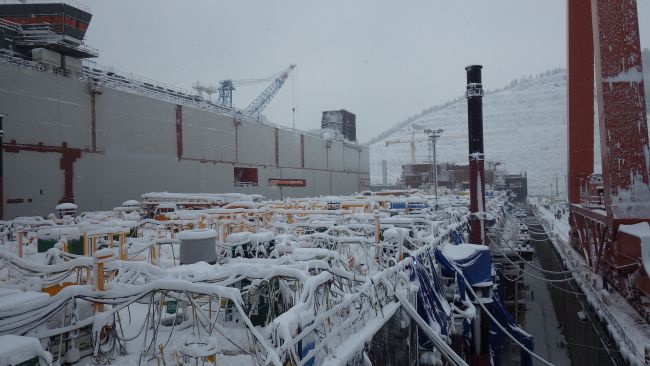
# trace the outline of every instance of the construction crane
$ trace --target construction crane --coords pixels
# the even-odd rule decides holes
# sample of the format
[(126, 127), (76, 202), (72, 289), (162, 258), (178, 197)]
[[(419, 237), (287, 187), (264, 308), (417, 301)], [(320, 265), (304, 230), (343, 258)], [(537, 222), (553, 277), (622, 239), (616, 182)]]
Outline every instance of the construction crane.
[[(411, 150), (411, 163), (414, 164), (416, 163), (416, 143), (421, 142), (426, 142), (430, 143), (431, 141), (430, 137), (422, 139), (416, 139), (415, 136), (416, 132), (412, 132), (410, 140), (399, 140), (401, 139), (393, 140), (389, 140), (385, 141), (385, 146), (389, 146), (393, 144), (410, 144)], [(449, 139), (466, 137), (467, 135), (462, 134), (460, 135), (453, 135), (445, 136), (445, 139)], [(429, 157), (431, 161), (431, 154)], [(423, 131), (426, 133), (427, 130)]]
[(399, 144), (406, 143), (410, 144), (411, 150), (411, 163), (414, 164), (416, 163), (416, 142), (423, 142), (428, 141), (428, 137), (427, 139), (415, 139), (415, 132), (412, 132), (411, 139), (409, 140), (389, 140), (385, 141), (385, 146), (389, 146), (392, 144)]
[(296, 65), (292, 64), (286, 69), (279, 73), (269, 77), (261, 79), (230, 80), (221, 80), (218, 90), (219, 96), (218, 102), (225, 107), (232, 108), (233, 98), (233, 91), (238, 87), (252, 85), (264, 82), (271, 81), (271, 84), (260, 94), (243, 110), (244, 114), (254, 117), (259, 116), (287, 80), (291, 72), (295, 69)]

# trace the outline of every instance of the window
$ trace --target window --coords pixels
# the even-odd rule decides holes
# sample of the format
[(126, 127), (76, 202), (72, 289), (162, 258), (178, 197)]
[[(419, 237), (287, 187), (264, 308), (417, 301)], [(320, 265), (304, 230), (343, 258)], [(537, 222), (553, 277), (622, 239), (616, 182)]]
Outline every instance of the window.
[(258, 187), (258, 169), (256, 168), (234, 167), (234, 187)]
[(307, 182), (303, 179), (269, 179), (268, 181), (268, 185), (270, 186), (289, 187), (305, 187)]

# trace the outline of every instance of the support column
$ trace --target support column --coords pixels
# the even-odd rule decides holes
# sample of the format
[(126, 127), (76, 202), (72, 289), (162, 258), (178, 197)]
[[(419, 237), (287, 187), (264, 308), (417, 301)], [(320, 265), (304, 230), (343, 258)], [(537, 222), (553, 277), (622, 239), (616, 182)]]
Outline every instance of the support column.
[(178, 161), (181, 161), (183, 154), (183, 147), (182, 124), (182, 105), (177, 105), (175, 111), (176, 121), (175, 125), (176, 129), (177, 155)]
[(483, 93), (481, 75), (482, 65), (470, 65), (465, 68), (467, 75), (467, 84), (466, 97), (468, 101), (468, 121), (469, 143), (469, 169), (470, 191), (470, 210), (471, 214), (470, 218), (471, 236), (470, 240), (472, 244), (485, 244), (485, 230), (483, 217), (485, 210), (484, 155), (483, 130), (482, 101)]
[(4, 195), (3, 170), (3, 152), (4, 150), (2, 146), (3, 144), (4, 133), (3, 126), (3, 118), (6, 116), (0, 112), (0, 220), (4, 220), (4, 206), (5, 202)]
[(637, 8), (636, 0), (592, 0), (592, 12), (598, 106), (598, 111), (604, 186), (605, 204), (609, 220), (626, 219), (637, 220), (650, 218), (650, 190), (648, 174), (650, 147), (648, 143), (648, 134)]
[(594, 161), (594, 109), (593, 105), (594, 97), (593, 40), (591, 14), (591, 0), (569, 0), (567, 4), (567, 22), (568, 26), (567, 47), (568, 76), (567, 85), (567, 190), (569, 203), (580, 204), (580, 181), (593, 173)]

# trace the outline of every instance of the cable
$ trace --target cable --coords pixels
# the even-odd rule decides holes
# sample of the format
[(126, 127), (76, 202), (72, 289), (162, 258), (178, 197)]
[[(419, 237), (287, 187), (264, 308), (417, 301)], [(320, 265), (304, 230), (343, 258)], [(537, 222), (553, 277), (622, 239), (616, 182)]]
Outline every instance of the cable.
[[(490, 313), (482, 302), (483, 301), (476, 301), (483, 310), (490, 318), (501, 330), (505, 334), (512, 340), (528, 353), (535, 358), (546, 365), (550, 366), (554, 366), (554, 365), (532, 351), (527, 348), (500, 324), (491, 313)], [(452, 262), (451, 263), (455, 268), (456, 272), (460, 275), (467, 286), (466, 287), (474, 297), (474, 298), (478, 299), (480, 298), (474, 291), (472, 287), (469, 283), (460, 269)]]
[(586, 297), (587, 295), (581, 292), (577, 292), (565, 289), (553, 283), (548, 283), (548, 285), (557, 289), (565, 292), (571, 294), (578, 296), (584, 296)]
[[(586, 274), (579, 274), (575, 276), (567, 278), (554, 280), (555, 279), (542, 278), (532, 274), (524, 270), (521, 272), (525, 273), (531, 277), (542, 281), (549, 282), (565, 282), (573, 280), (580, 277), (584, 276)], [(508, 261), (514, 265), (518, 265), (519, 264), (513, 261), (505, 255), (503, 257)], [(499, 252), (503, 253), (505, 252), (501, 251)]]
[(468, 364), (456, 353), (445, 342), (426, 322), (417, 312), (404, 296), (398, 290), (395, 294), (402, 306), (428, 337), (437, 347), (436, 347), (447, 360), (455, 365), (468, 366)]
[(592, 346), (591, 345), (574, 343), (564, 341), (566, 342), (563, 342), (567, 345), (575, 346), (584, 347), (592, 349), (603, 350), (610, 352), (616, 352), (621, 353), (621, 351), (617, 349), (608, 348)]
[[(553, 274), (566, 274), (575, 273), (576, 271), (577, 270), (556, 271), (552, 271), (541, 268), (531, 264), (531, 262), (527, 260), (520, 255), (517, 250), (507, 244), (506, 245), (507, 247), (518, 256), (521, 260), (525, 262), (525, 264), (531, 267), (544, 273)], [(508, 242), (508, 240), (501, 235), (498, 236), (502, 239), (503, 244)], [(518, 264), (511, 260), (506, 256), (503, 256), (513, 264)], [(498, 251), (505, 254), (506, 252), (502, 250)]]
[(508, 239), (504, 237), (502, 232), (496, 231), (497, 235), (501, 238), (502, 242), (510, 249), (522, 260), (528, 265), (533, 268), (538, 270), (544, 273), (555, 274), (559, 274), (572, 273), (576, 272), (575, 270), (557, 271), (553, 271), (547, 270), (537, 266), (533, 265), (519, 254), (518, 251), (511, 246), (506, 243), (508, 243)]

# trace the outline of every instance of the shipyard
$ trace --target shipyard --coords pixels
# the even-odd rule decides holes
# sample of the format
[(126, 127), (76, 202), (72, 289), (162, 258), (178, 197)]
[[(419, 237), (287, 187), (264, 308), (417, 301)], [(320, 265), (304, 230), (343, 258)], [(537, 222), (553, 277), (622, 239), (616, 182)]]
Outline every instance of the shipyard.
[(0, 0), (0, 366), (126, 365), (301, 366), (371, 366), (650, 365), (650, 92), (650, 5), (634, 0), (499, 1), (452, 4), (418, 2), (411, 8), (385, 1), (329, 2), (312, 6), (281, 1), (222, 2), (59, 0)]

